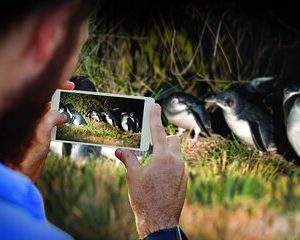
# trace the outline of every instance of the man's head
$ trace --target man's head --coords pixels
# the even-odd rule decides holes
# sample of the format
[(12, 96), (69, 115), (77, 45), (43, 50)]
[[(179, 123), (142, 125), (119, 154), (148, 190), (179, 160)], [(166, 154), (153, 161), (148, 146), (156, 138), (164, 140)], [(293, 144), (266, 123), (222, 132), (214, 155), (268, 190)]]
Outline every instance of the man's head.
[(34, 130), (40, 119), (53, 92), (70, 77), (76, 64), (78, 55), (86, 36), (87, 19), (95, 1), (53, 0), (42, 1), (26, 0), (22, 0), (17, 3), (1, 7), (0, 14), (0, 110), (0, 161), (5, 163), (10, 162), (19, 162), (26, 150), (30, 145)]

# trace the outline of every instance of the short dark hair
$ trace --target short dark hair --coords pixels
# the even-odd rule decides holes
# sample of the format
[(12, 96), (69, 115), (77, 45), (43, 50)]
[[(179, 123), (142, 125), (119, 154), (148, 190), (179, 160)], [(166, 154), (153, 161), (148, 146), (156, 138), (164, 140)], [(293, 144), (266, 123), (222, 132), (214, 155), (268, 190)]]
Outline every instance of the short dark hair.
[(0, 38), (6, 35), (11, 28), (16, 25), (21, 23), (24, 19), (32, 14), (37, 11), (46, 10), (59, 4), (62, 4), (70, 2), (78, 2), (80, 5), (80, 9), (78, 12), (78, 17), (84, 18), (88, 16), (94, 8), (98, 0), (19, 0), (17, 1), (5, 1), (3, 5), (1, 6), (0, 11)]

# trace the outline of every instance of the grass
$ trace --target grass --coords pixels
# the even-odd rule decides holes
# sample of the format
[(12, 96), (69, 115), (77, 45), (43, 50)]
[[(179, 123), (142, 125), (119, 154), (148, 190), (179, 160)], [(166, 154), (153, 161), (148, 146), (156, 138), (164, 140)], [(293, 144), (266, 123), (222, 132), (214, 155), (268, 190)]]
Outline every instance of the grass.
[[(268, 234), (266, 239), (284, 239), (288, 236), (292, 239), (298, 239), (300, 235), (298, 230), (300, 211), (300, 169), (292, 163), (287, 162), (277, 154), (268, 154), (262, 157), (255, 151), (250, 151), (238, 142), (234, 143), (217, 137), (213, 140), (201, 139), (193, 146), (183, 146), (184, 159), (187, 163), (187, 169), (189, 180), (187, 196), (181, 219), (181, 224), (190, 239), (235, 239), (237, 232), (246, 239), (262, 239), (261, 234)], [(87, 162), (75, 162), (65, 158), (60, 159), (54, 155), (50, 155), (47, 161), (46, 167), (38, 186), (42, 191), (49, 220), (70, 233), (77, 239), (137, 239), (134, 222), (134, 218), (130, 208), (127, 196), (127, 187), (125, 179), (125, 171), (123, 167), (116, 168), (113, 162), (109, 159), (100, 161), (92, 158)], [(195, 159), (193, 155), (193, 149), (205, 151), (206, 147), (210, 149), (203, 158)], [(248, 229), (260, 229), (254, 233)], [(226, 219), (231, 219), (230, 223)], [(149, 158), (143, 160), (149, 161)]]
[[(209, 207), (219, 204), (230, 207), (244, 204), (244, 199), (251, 198), (254, 200), (253, 205), (257, 201), (262, 202), (269, 207), (273, 207), (282, 212), (289, 211), (300, 211), (300, 206), (299, 202), (294, 200), (300, 197), (300, 189), (298, 188), (300, 172), (299, 168), (293, 164), (286, 161), (279, 156), (274, 154), (268, 154), (262, 157), (256, 152), (245, 149), (243, 145), (238, 146), (245, 150), (242, 151), (230, 142), (226, 144), (221, 142), (219, 147), (220, 151), (215, 148), (213, 153), (207, 153), (205, 158), (201, 158), (201, 162), (193, 160), (190, 163), (190, 179), (193, 179), (193, 183), (189, 188), (188, 194), (190, 202), (196, 202)], [(201, 148), (201, 143), (197, 143), (200, 150)], [(290, 197), (282, 198), (282, 197), (290, 194)]]
[(87, 125), (78, 126), (72, 125), (65, 125), (67, 124), (62, 125), (57, 128), (57, 138), (61, 140), (75, 141), (91, 143), (124, 147), (139, 148), (140, 144), (141, 133), (124, 132), (117, 129), (111, 126), (107, 123), (99, 122), (92, 121), (86, 118)]
[[(284, 78), (284, 64), (279, 63), (285, 59), (282, 50), (292, 49), (293, 43), (299, 39), (275, 20), (265, 21), (245, 17), (244, 12), (229, 7), (223, 11), (219, 9), (193, 8), (180, 9), (180, 15), (185, 17), (185, 21), (166, 22), (158, 17), (153, 20), (149, 29), (120, 27), (121, 23), (113, 27), (105, 21), (99, 23), (92, 19), (89, 39), (83, 49), (80, 60), (74, 75), (86, 75), (95, 83), (99, 91), (122, 94), (145, 95), (155, 96), (159, 89), (160, 84), (169, 82), (200, 98), (218, 92), (234, 83), (258, 76), (275, 75), (280, 79)], [(188, 191), (181, 219), (181, 225), (190, 239), (300, 239), (300, 168), (276, 153), (269, 153), (262, 156), (255, 150), (250, 150), (236, 139), (230, 141), (215, 135), (211, 138), (200, 138), (194, 146), (186, 142), (182, 137), (182, 150), (189, 177)], [(137, 239), (133, 216), (128, 201), (125, 171), (122, 167), (118, 168), (109, 160), (100, 161), (92, 158), (85, 162), (73, 161), (50, 154), (42, 176), (37, 184), (44, 196), (46, 210), (49, 220), (71, 234), (77, 239)], [(174, 127), (168, 125), (167, 132), (175, 133)], [(145, 165), (151, 160), (151, 155), (143, 159)]]

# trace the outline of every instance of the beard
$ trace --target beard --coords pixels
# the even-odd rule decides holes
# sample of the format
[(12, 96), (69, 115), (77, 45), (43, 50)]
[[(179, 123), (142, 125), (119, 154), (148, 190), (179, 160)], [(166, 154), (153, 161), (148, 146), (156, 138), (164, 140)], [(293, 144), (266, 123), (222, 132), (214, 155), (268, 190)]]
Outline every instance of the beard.
[(45, 112), (46, 107), (51, 98), (52, 95), (59, 86), (64, 70), (64, 68), (72, 54), (75, 47), (78, 43), (78, 30), (83, 21), (82, 19), (73, 19), (70, 23), (64, 39), (60, 45), (57, 48), (53, 56), (40, 74), (32, 79), (24, 81), (32, 83), (27, 85), (20, 91), (15, 93), (11, 92), (11, 98), (6, 100), (8, 101), (7, 108), (1, 110), (0, 121), (0, 162), (5, 164), (10, 163), (17, 164), (21, 162), (32, 142), (32, 140), (35, 136), (35, 130)]

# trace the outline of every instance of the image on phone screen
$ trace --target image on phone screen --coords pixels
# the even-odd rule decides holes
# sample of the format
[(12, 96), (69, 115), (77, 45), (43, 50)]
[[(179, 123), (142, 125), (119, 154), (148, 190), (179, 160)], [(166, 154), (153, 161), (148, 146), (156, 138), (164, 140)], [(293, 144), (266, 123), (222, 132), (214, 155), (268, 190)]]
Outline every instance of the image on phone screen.
[(59, 126), (55, 129), (54, 140), (68, 142), (72, 142), (97, 145), (120, 147), (132, 149), (145, 149), (145, 145), (149, 144), (149, 126), (145, 128), (144, 124), (149, 125), (148, 120), (149, 116), (145, 118), (144, 114), (149, 115), (149, 108), (147, 105), (149, 98), (137, 97), (130, 97), (126, 96), (109, 94), (109, 95), (79, 91), (66, 91), (60, 90), (55, 93), (52, 99), (52, 105), (62, 113), (66, 115), (67, 119), (66, 123)]

